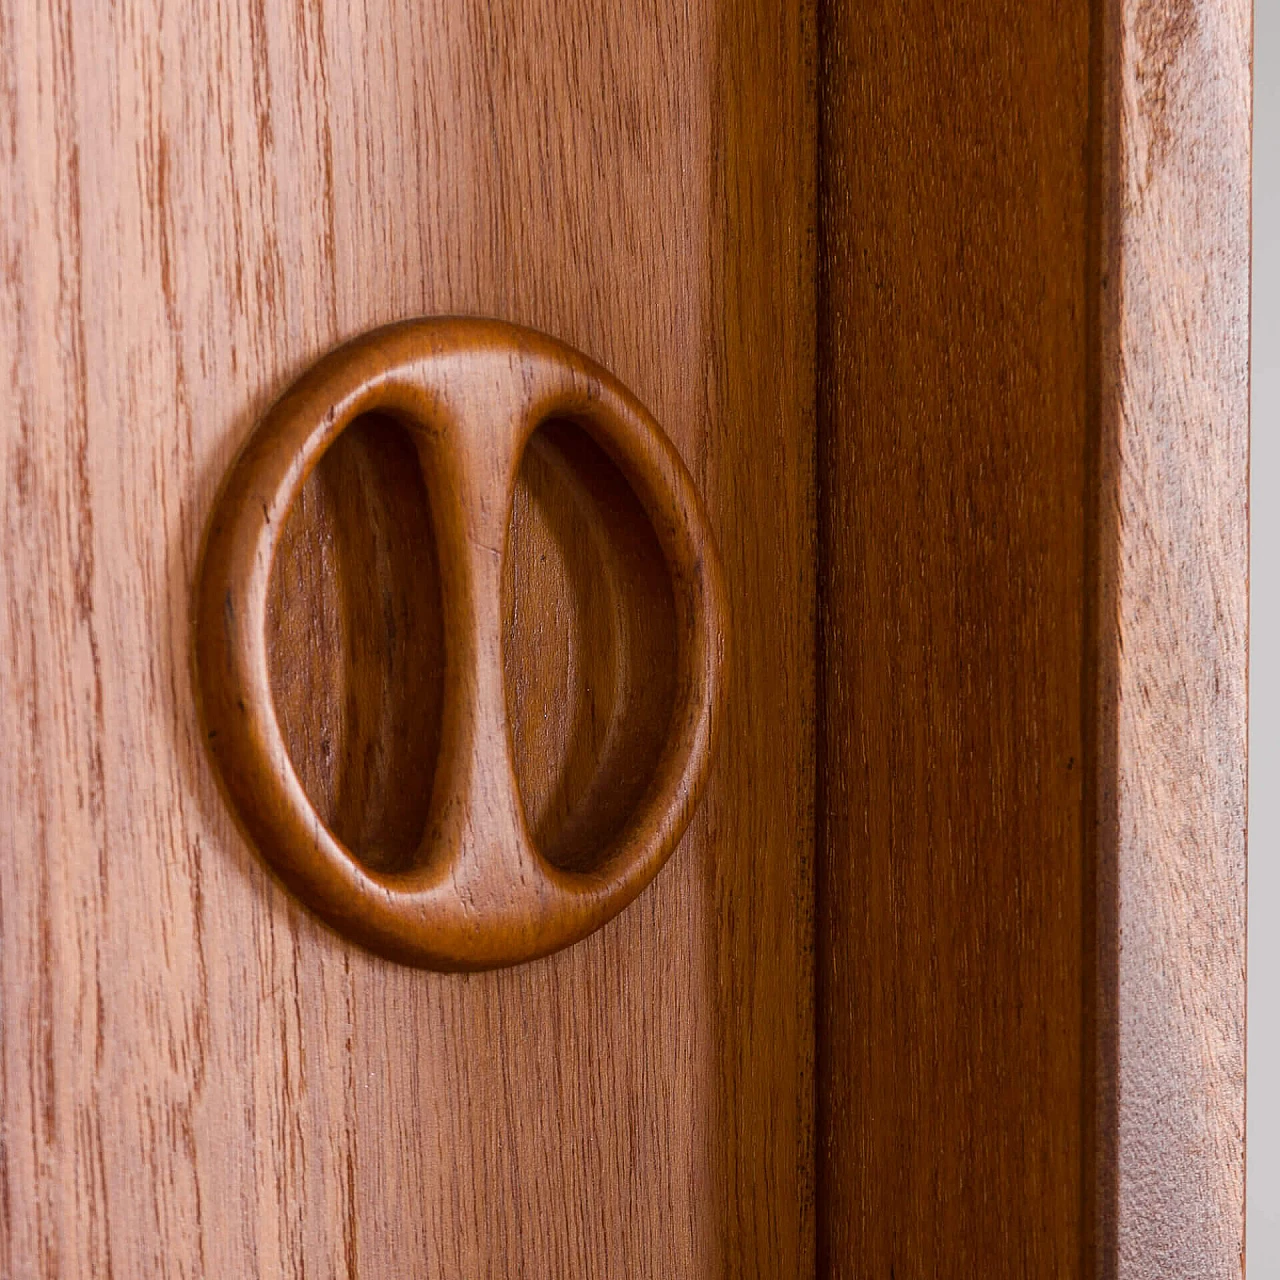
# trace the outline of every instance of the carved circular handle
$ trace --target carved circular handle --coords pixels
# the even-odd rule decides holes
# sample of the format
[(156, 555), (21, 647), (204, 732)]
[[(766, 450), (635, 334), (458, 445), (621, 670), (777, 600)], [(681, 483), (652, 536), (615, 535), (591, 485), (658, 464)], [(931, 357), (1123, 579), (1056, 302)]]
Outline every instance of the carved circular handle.
[[(196, 603), (196, 661), (208, 741), (234, 807), (253, 842), (292, 891), (337, 929), (389, 958), (438, 969), (484, 969), (540, 957), (583, 938), (624, 908), (658, 872), (688, 824), (707, 774), (719, 717), (727, 636), (725, 602), (718, 553), (689, 473), (655, 421), (617, 380), (581, 354), (539, 333), (492, 321), (453, 318), (406, 322), (365, 335), (325, 357), (284, 394), (255, 431), (228, 476), (209, 529)], [(272, 562), (289, 512), (312, 468), (349, 423), (372, 410), (394, 415), (413, 435), (425, 477), (439, 551), (446, 630), (446, 686), (439, 755), (423, 846), (412, 870), (390, 875), (365, 867), (320, 819), (299, 781), (275, 715), (267, 647), (267, 601)], [(604, 449), (625, 476), (653, 525), (671, 577), (677, 629), (675, 697), (667, 739), (641, 802), (589, 873), (564, 870), (546, 861), (529, 836), (512, 762), (502, 659), (502, 568), (513, 494), (524, 446), (539, 425), (553, 418), (576, 422)]]

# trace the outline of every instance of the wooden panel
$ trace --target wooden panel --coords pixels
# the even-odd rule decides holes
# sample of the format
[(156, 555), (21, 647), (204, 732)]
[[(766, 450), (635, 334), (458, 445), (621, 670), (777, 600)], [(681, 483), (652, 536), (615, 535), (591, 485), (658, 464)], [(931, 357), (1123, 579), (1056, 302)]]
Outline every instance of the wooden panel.
[(1247, 4), (1109, 2), (1037, 8), (832, 5), (823, 39), (821, 393), (819, 849), (819, 1272), (830, 1276), (1239, 1275), (1243, 1235), (1243, 1037), (1249, 46)]
[[(14, 1276), (803, 1274), (812, 1260), (810, 884), (813, 688), (812, 30), (808, 13), (746, 3), (640, 7), (600, 1), (400, 5), (391, 0), (309, 6), (0, 1), (0, 308), (3, 552), (0, 946), (1, 1273)], [(277, 390), (332, 343), (399, 316), (446, 311), (486, 312), (548, 330), (604, 362), (654, 410), (699, 481), (724, 549), (737, 650), (724, 744), (704, 808), (658, 883), (612, 925), (570, 952), (515, 971), (459, 979), (398, 968), (342, 943), (271, 882), (232, 824), (199, 739), (189, 669), (188, 604), (202, 528), (229, 460)], [(375, 810), (352, 822), (413, 823)]]
[(1184, 0), (1157, 6), (1110, 0), (1099, 39), (1100, 285), (1098, 290), (1099, 506), (1095, 572), (1097, 644), (1096, 805), (1099, 905), (1098, 1274), (1123, 1280), (1241, 1276), (1244, 1244), (1244, 1041), (1248, 401), (1250, 210), (1251, 5)]
[(951, 4), (831, 4), (823, 37), (820, 534), (822, 627), (819, 828), (819, 1274), (835, 1277), (1077, 1276), (1082, 1262), (1084, 1029), (1083, 677), (1086, 447), (1086, 262), (1089, 4), (1043, 6), (964, 0)]

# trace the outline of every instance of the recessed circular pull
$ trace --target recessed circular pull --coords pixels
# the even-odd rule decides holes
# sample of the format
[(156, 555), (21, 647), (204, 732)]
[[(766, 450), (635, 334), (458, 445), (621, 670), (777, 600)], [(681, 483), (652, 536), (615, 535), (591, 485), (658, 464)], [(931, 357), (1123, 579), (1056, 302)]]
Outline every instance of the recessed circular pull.
[[(474, 970), (513, 964), (551, 953), (584, 937), (618, 913), (649, 883), (671, 853), (692, 816), (707, 774), (719, 719), (727, 636), (725, 600), (718, 553), (689, 473), (658, 425), (624, 386), (588, 358), (543, 334), (494, 321), (448, 318), (406, 322), (367, 334), (323, 358), (278, 401), (252, 435), (227, 478), (210, 525), (198, 585), (195, 625), (198, 682), (209, 747), (243, 827), (288, 888), (338, 930), (387, 957), (429, 968)], [(413, 435), (431, 503), (440, 571), (446, 659), (441, 741), (422, 849), (410, 870), (383, 873), (363, 864), (322, 821), (297, 776), (275, 712), (269, 667), (267, 612), (272, 563), (286, 518), (311, 470), (349, 423), (373, 411), (395, 417)], [(647, 791), (588, 871), (567, 870), (549, 863), (530, 837), (513, 768), (502, 659), (502, 579), (509, 515), (522, 453), (533, 431), (550, 420), (570, 420), (590, 435), (620, 469), (652, 525), (671, 579), (677, 635), (674, 703), (666, 739)]]

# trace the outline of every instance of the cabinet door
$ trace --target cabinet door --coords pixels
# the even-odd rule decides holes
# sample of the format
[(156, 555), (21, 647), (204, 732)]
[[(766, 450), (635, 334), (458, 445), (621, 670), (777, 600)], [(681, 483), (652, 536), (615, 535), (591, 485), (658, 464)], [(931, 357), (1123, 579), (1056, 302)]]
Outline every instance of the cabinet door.
[[(511, 3), (41, 3), (0, 2), (0, 309), (3, 541), (0, 965), (3, 1168), (0, 1273), (10, 1277), (800, 1275), (812, 1266), (813, 310), (813, 15), (776, 6), (528, 0)], [(722, 547), (735, 638), (725, 725), (709, 790), (681, 846), (651, 889), (607, 928), (564, 953), (509, 971), (460, 976), (414, 970), (379, 959), (328, 930), (274, 881), (237, 829), (215, 781), (194, 705), (189, 616), (201, 539), (227, 465), (275, 396), (332, 345), (388, 321), (438, 312), (490, 315), (547, 331), (603, 363), (649, 407), (691, 469)], [(326, 457), (291, 516), (273, 601), (280, 705), (298, 771), (333, 822), (389, 841), (412, 818), (414, 759), (433, 694), (414, 675), (441, 655), (420, 542), (423, 517), (394, 427), (366, 421)], [(613, 723), (606, 579), (614, 553), (600, 509), (611, 483), (574, 441), (546, 437), (527, 455), (510, 531), (508, 638), (512, 730), (527, 805), (542, 815), (549, 841), (590, 785), (591, 763)]]
[[(0, 0), (0, 724), (0, 1276), (1049, 1277), (1231, 1276), (1241, 1270), (1249, 54), (1248, 0), (1064, 0), (1059, 4), (724, 0), (349, 1)], [(722, 554), (732, 641), (720, 742), (702, 804), (658, 879), (609, 925), (563, 952), (502, 971), (446, 975), (383, 960), (324, 925), (275, 880), (233, 818), (210, 758), (195, 693), (192, 608), (204, 539), (227, 468), (279, 394), (334, 345), (408, 316), (488, 316), (548, 333), (603, 365), (649, 409), (692, 474)], [(279, 536), (266, 619), (273, 701), (294, 769), (321, 818), (369, 863), (393, 869), (421, 835), (451, 666), (433, 510), (404, 424), (375, 414), (354, 422), (310, 475)], [(524, 452), (502, 554), (503, 662), (510, 744), (529, 826), (552, 857), (630, 812), (658, 683), (675, 667), (626, 482), (573, 424), (551, 422)]]

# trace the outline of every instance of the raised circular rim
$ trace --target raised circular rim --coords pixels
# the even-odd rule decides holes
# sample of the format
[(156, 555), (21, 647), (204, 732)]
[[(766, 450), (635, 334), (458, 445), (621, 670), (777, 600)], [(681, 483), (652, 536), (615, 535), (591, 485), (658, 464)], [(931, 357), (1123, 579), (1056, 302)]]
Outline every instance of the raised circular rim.
[[(233, 809), (255, 847), (288, 888), (338, 931), (388, 958), (435, 969), (481, 969), (519, 963), (575, 943), (616, 915), (652, 880), (683, 835), (705, 786), (722, 712), (729, 628), (720, 559), (705, 511), (683, 461), (651, 415), (618, 380), (582, 353), (541, 333), (490, 319), (445, 317), (407, 321), (364, 334), (326, 355), (287, 390), (258, 424), (229, 471), (211, 515), (198, 574), (194, 634), (198, 696), (208, 745)], [(503, 701), (503, 741), (488, 744), (515, 798), (514, 815), (497, 805), (497, 832), (480, 830), (467, 814), (446, 818), (429, 836), (467, 846), (402, 873), (380, 873), (365, 866), (320, 819), (299, 780), (277, 720), (270, 684), (265, 623), (271, 568), (285, 521), (313, 467), (346, 427), (365, 412), (390, 412), (438, 444), (470, 414), (469, 430), (483, 430), (482, 398), (500, 393), (520, 402), (505, 439), (497, 426), (484, 461), (503, 452), (493, 482), (502, 485), (503, 557), (515, 473), (528, 438), (549, 417), (569, 417), (605, 449), (629, 482), (656, 533), (671, 580), (677, 620), (677, 677), (670, 732), (647, 792), (596, 868), (579, 873), (547, 863), (529, 836), (510, 760), (510, 731)], [(473, 845), (487, 838), (523, 849), (498, 848), (506, 879), (487, 877)], [(440, 478), (427, 474), (433, 521), (437, 514)], [(446, 692), (445, 740), (449, 738), (450, 693)], [(453, 748), (467, 750), (459, 728)], [(451, 654), (447, 684), (457, 674)]]

